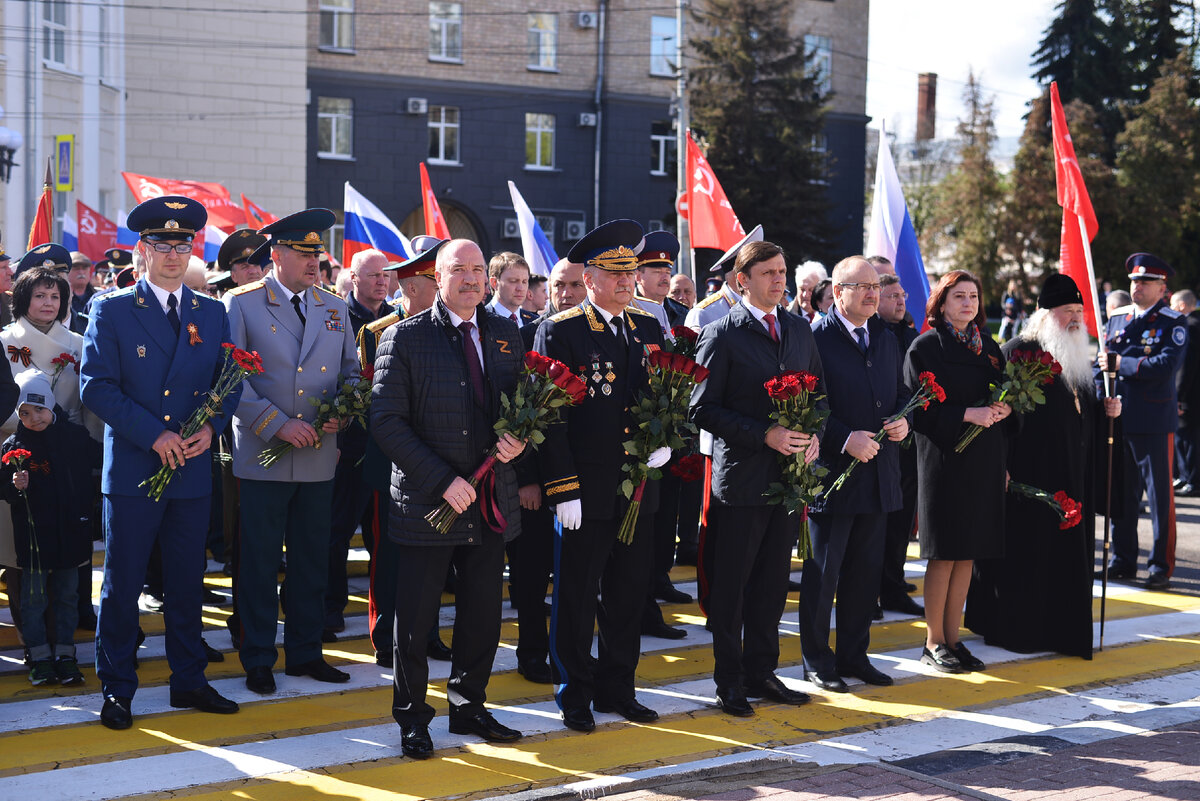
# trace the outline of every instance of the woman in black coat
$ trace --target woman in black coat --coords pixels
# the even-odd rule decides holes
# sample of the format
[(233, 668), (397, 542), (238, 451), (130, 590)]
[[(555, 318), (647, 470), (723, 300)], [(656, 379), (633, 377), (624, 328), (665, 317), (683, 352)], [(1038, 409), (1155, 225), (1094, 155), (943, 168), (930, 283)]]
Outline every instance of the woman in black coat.
[[(932, 293), (925, 310), (930, 328), (915, 340), (906, 355), (905, 382), (915, 390), (922, 372), (932, 372), (946, 394), (945, 401), (915, 412), (913, 426), (916, 433), (919, 490), (918, 513), (921, 556), (927, 560), (924, 595), (927, 635), (921, 661), (943, 672), (957, 673), (983, 669), (985, 665), (968, 651), (958, 638), (963, 610), (971, 580), (973, 559), (1003, 556), (1007, 437), (1007, 425), (996, 426), (1012, 413), (1008, 403), (988, 403), (992, 384), (1002, 380), (1002, 352), (986, 331), (986, 317), (980, 305), (978, 280), (966, 271), (955, 270), (943, 277)], [(955, 446), (970, 423), (985, 429), (962, 453), (955, 453)]]

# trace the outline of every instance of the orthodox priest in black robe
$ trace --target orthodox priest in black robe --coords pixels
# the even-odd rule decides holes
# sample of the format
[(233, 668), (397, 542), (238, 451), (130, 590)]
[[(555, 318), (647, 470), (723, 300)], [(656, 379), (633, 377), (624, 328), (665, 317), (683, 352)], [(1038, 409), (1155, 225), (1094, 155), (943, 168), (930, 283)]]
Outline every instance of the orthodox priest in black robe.
[(1084, 324), (1082, 293), (1070, 277), (1053, 272), (1043, 286), (1036, 311), (1018, 336), (1003, 346), (1006, 358), (1016, 351), (1048, 351), (1064, 369), (1045, 389), (1046, 402), (1022, 417), (1018, 435), (1009, 439), (1008, 469), (1011, 480), (1054, 493), (1060, 490), (1083, 505), (1082, 523), (1062, 531), (1057, 513), (1047, 504), (1011, 492), (1006, 495), (1005, 558), (976, 561), (966, 609), (965, 624), (988, 643), (1019, 653), (1050, 651), (1090, 659), (1093, 647), (1093, 581), (1096, 515), (1104, 510), (1104, 489), (1107, 472), (1107, 418), (1120, 415), (1120, 400), (1098, 398), (1091, 370), (1095, 355)]

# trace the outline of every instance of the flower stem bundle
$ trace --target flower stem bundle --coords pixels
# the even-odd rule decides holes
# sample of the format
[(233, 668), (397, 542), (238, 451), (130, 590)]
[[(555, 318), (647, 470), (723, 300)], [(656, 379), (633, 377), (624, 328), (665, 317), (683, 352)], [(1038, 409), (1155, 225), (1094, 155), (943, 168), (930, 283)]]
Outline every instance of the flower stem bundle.
[[(987, 403), (1007, 402), (1015, 413), (1027, 414), (1046, 401), (1043, 386), (1051, 383), (1062, 371), (1061, 366), (1050, 353), (1042, 350), (1032, 351), (1017, 350), (1012, 353), (1005, 365), (1003, 382), (998, 385), (993, 384), (991, 397)], [(983, 427), (976, 424), (970, 424), (955, 447), (955, 453), (961, 453), (983, 432)]]
[[(35, 533), (35, 528), (28, 497), (25, 490), (17, 490), (24, 502), (27, 516), (28, 533), (29, 537), (30, 569), (34, 571), (41, 571), (40, 551)], [(13, 466), (15, 471), (24, 470), (25, 462), (31, 458), (32, 454), (28, 449), (15, 448), (3, 454), (0, 460), (5, 466)]]
[[(813, 374), (802, 371), (788, 371), (768, 380), (764, 386), (775, 407), (769, 417), (786, 429), (812, 436), (818, 434), (829, 413), (829, 409), (819, 409), (816, 404), (825, 396), (815, 393), (819, 379)], [(764, 494), (770, 504), (782, 504), (789, 513), (800, 513), (802, 521), (798, 549), (800, 559), (810, 558), (812, 552), (809, 538), (806, 509), (823, 491), (822, 481), (829, 471), (815, 462), (806, 463), (804, 451), (791, 455), (778, 454), (782, 472), (782, 481), (770, 484)]]

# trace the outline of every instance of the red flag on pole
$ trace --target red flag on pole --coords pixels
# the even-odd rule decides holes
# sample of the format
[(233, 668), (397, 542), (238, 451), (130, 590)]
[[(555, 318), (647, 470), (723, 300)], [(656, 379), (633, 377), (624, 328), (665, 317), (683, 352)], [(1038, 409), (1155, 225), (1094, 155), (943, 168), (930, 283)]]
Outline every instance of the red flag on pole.
[(121, 172), (138, 204), (149, 198), (167, 195), (179, 195), (199, 201), (205, 206), (208, 214), (208, 223), (224, 230), (232, 231), (246, 222), (246, 212), (232, 200), (227, 189), (218, 183), (179, 180), (159, 178), (126, 172)]
[(53, 219), (54, 215), (53, 206), (53, 179), (50, 160), (48, 159), (43, 190), (39, 200), (35, 216), (31, 225), (26, 251), (31, 250), (37, 245), (52, 242)]
[(1083, 178), (1068, 129), (1056, 82), (1052, 82), (1050, 92), (1053, 147), (1054, 152), (1058, 203), (1063, 209), (1060, 245), (1060, 271), (1074, 280), (1084, 296), (1091, 299), (1084, 304), (1085, 319), (1090, 335), (1099, 337), (1100, 310), (1090, 244), (1098, 229), (1098, 223)]
[(714, 173), (688, 131), (686, 135), (686, 161), (687, 181), (686, 200), (691, 244), (692, 248), (703, 247), (726, 250), (733, 246), (745, 236), (745, 232)]
[(278, 217), (268, 212), (249, 199), (243, 194), (239, 194), (245, 211), (246, 223), (249, 227), (256, 230), (274, 222), (278, 221)]
[(106, 250), (118, 247), (118, 227), (116, 223), (101, 215), (82, 202), (77, 200), (78, 249), (94, 262), (104, 259)]
[(451, 237), (448, 227), (442, 214), (436, 197), (433, 192), (425, 164), (421, 162), (419, 166), (426, 234), (441, 239), (450, 239)]

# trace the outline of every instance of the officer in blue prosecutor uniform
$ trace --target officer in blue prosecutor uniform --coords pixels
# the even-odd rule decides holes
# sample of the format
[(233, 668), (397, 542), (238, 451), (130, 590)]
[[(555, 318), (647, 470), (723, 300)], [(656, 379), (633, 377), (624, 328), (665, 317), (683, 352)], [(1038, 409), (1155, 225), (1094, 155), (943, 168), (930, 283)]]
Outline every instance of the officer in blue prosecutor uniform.
[[(278, 656), (275, 645), (279, 599), (276, 577), (285, 542), (288, 553), (284, 629), (285, 672), (292, 677), (306, 675), (324, 682), (346, 682), (350, 676), (325, 662), (321, 648), (330, 541), (330, 512), (340, 421), (329, 422), (320, 432), (311, 425), (318, 412), (311, 400), (333, 400), (342, 382), (358, 374), (358, 361), (346, 302), (319, 286), (318, 256), (324, 251), (321, 234), (336, 221), (327, 209), (311, 209), (288, 216), (258, 231), (272, 238), (258, 249), (269, 250), (276, 269), (264, 279), (232, 290), (223, 298), (229, 313), (233, 344), (260, 353), (266, 372), (248, 379), (234, 422), (234, 474), (240, 481), (241, 536), (239, 550), (237, 603), (242, 625), (240, 656), (249, 690), (266, 695), (276, 690), (272, 669)], [(258, 463), (263, 449), (286, 442), (295, 447), (267, 469)]]
[[(588, 296), (579, 306), (550, 317), (537, 330), (534, 350), (562, 362), (581, 377), (589, 390), (583, 402), (566, 410), (563, 421), (551, 426), (538, 456), (547, 504), (552, 504), (562, 529), (555, 541), (555, 574), (550, 631), (551, 665), (557, 687), (556, 698), (567, 727), (586, 732), (595, 727), (592, 711), (616, 713), (634, 722), (653, 722), (659, 715), (635, 699), (634, 676), (640, 653), (641, 617), (649, 586), (653, 546), (653, 523), (658, 501), (657, 481), (648, 481), (632, 544), (617, 543), (617, 534), (628, 504), (619, 489), (627, 456), (622, 446), (631, 424), (629, 406), (648, 383), (647, 354), (663, 345), (662, 329), (654, 317), (628, 305), (632, 297), (638, 249), (643, 235), (640, 225), (629, 219), (602, 224), (576, 243), (567, 260), (583, 264)], [(599, 621), (599, 658), (594, 665), (590, 655), (594, 628)], [(651, 456), (650, 466), (662, 467), (671, 452)]]
[[(127, 226), (141, 235), (137, 246), (148, 274), (130, 288), (110, 293), (95, 305), (86, 332), (81, 368), (81, 393), (84, 404), (105, 423), (102, 483), (106, 554), (96, 641), (96, 667), (104, 696), (101, 723), (115, 730), (132, 725), (131, 700), (138, 686), (135, 665), (139, 597), (153, 546), (161, 547), (163, 575), (171, 597), (165, 612), (167, 658), (171, 669), (170, 705), (219, 713), (235, 713), (239, 706), (216, 693), (204, 678), (207, 659), (201, 636), (201, 609), (212, 483), (208, 451), (214, 435), (237, 406), (241, 388), (234, 389), (198, 434), (183, 440), (180, 428), (204, 401), (225, 363), (222, 345), (231, 339), (227, 313), (217, 301), (194, 293), (182, 284), (195, 232), (202, 229), (208, 216), (200, 202), (170, 195), (143, 202), (128, 215)], [(150, 499), (141, 484), (164, 464), (176, 470), (160, 501)]]
[[(1113, 550), (1108, 577), (1131, 579), (1136, 577), (1138, 558), (1137, 517), (1143, 489), (1150, 505), (1153, 533), (1146, 586), (1151, 589), (1167, 589), (1174, 568), (1176, 529), (1172, 474), (1174, 459), (1174, 435), (1178, 424), (1176, 379), (1187, 345), (1186, 318), (1169, 307), (1165, 297), (1167, 281), (1175, 272), (1166, 262), (1148, 253), (1134, 253), (1127, 260), (1133, 304), (1113, 311), (1106, 326), (1104, 351), (1116, 355), (1117, 392), (1123, 399), (1127, 455), (1138, 468), (1130, 471), (1125, 484), (1125, 514), (1111, 523)], [(1104, 353), (1100, 354), (1099, 367), (1104, 367)], [(1096, 373), (1098, 385), (1102, 382), (1102, 371)]]

